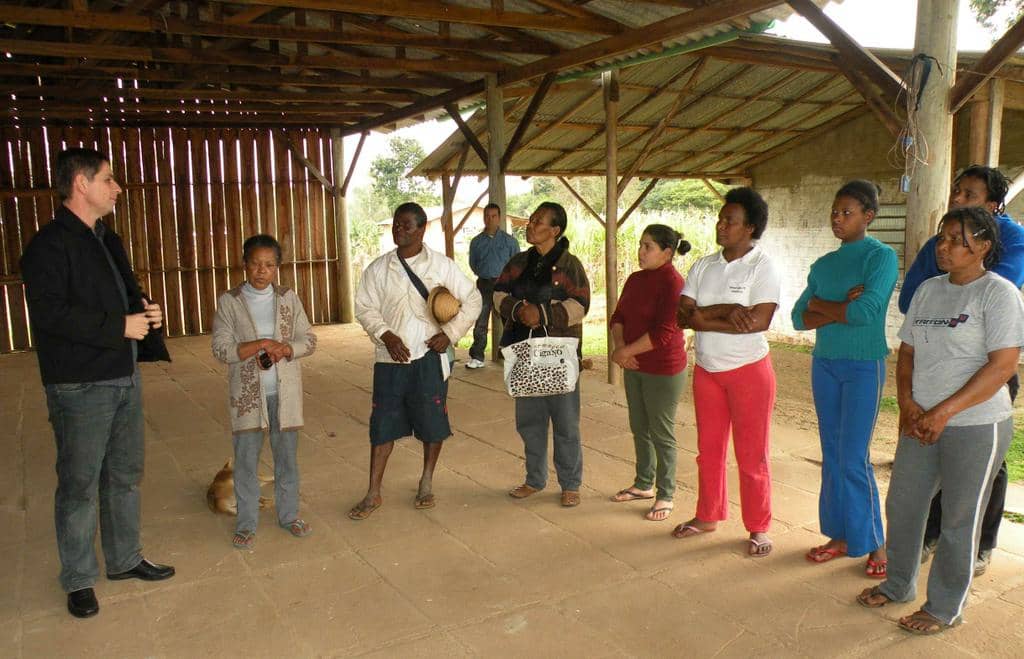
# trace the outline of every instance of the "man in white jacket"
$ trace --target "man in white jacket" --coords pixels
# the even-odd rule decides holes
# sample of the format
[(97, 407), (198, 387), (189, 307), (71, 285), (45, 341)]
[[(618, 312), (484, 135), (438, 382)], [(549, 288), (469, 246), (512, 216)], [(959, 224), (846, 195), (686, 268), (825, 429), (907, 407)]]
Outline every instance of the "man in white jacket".
[[(356, 293), (355, 310), (357, 319), (376, 346), (373, 387), (373, 406), (370, 422), (371, 453), (369, 486), (366, 496), (347, 513), (354, 520), (365, 519), (382, 504), (381, 485), (386, 465), (396, 439), (413, 435), (423, 443), (424, 457), (423, 470), (414, 504), (417, 509), (431, 508), (436, 504), (432, 489), (432, 477), (444, 440), (451, 435), (447, 412), (447, 380), (450, 370), (447, 352), (473, 325), (481, 309), (481, 297), (474, 284), (451, 259), (426, 247), (423, 242), (427, 218), (422, 206), (408, 201), (398, 207), (393, 215), (392, 234), (397, 249), (374, 260), (364, 271)], [(423, 292), (444, 285), (461, 303), (461, 309), (449, 322), (439, 325), (428, 310)]]

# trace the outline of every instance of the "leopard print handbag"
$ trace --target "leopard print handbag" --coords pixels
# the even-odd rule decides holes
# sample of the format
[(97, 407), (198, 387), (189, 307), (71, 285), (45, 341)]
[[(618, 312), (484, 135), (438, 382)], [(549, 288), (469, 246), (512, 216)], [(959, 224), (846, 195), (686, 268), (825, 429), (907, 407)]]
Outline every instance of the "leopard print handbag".
[(580, 373), (580, 368), (577, 352), (579, 339), (572, 337), (533, 337), (531, 332), (531, 338), (501, 348), (504, 359), (504, 380), (509, 393), (513, 398), (548, 396), (568, 393), (574, 390)]

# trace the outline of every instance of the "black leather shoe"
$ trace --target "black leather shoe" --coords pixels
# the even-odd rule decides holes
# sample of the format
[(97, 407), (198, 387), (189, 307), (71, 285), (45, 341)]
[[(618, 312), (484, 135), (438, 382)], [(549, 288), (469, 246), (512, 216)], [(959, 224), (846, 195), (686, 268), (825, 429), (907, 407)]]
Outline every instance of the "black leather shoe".
[(80, 618), (85, 618), (93, 616), (97, 614), (99, 610), (98, 602), (95, 596), (93, 588), (86, 588), (67, 593), (67, 607), (69, 612), (74, 616)]
[(167, 579), (175, 575), (175, 569), (170, 566), (155, 564), (143, 558), (133, 569), (127, 571), (115, 574), (107, 574), (107, 578), (111, 580), (121, 580), (134, 578), (149, 581), (157, 581)]

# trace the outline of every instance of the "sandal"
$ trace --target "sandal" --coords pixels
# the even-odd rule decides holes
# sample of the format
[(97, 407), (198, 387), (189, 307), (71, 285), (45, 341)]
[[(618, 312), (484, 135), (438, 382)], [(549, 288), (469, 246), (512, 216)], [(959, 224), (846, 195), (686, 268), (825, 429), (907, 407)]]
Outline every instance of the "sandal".
[(424, 495), (416, 495), (414, 502), (414, 507), (419, 510), (435, 508), (436, 504), (436, 500), (434, 494), (426, 494)]
[(281, 526), (290, 532), (295, 537), (304, 537), (310, 534), (312, 530), (311, 526), (301, 518), (297, 518), (289, 523)]
[(644, 516), (646, 520), (655, 522), (667, 520), (674, 508), (673, 504), (670, 502), (662, 502), (667, 504), (660, 507), (656, 503)]
[(653, 491), (648, 495), (637, 492), (634, 487), (621, 490), (611, 497), (610, 500), (614, 502), (628, 502), (640, 500), (647, 500), (654, 499), (654, 495)]
[(232, 540), (232, 544), (236, 549), (251, 550), (254, 548), (255, 540), (255, 532), (250, 530), (244, 530), (235, 532)]
[(805, 554), (805, 558), (809, 561), (815, 563), (825, 563), (839, 557), (847, 556), (847, 550), (843, 549), (831, 548), (826, 545), (822, 545), (813, 548)]
[(755, 558), (764, 557), (770, 554), (773, 548), (773, 542), (769, 539), (759, 541), (753, 538), (748, 538), (748, 541), (751, 545), (748, 550), (748, 555)]
[(564, 490), (561, 494), (561, 505), (564, 507), (574, 507), (579, 505), (581, 501), (580, 495), (578, 491)]
[(683, 524), (679, 524), (672, 532), (672, 536), (679, 539), (690, 537), (705, 533), (713, 533), (718, 527), (708, 528), (701, 528), (696, 525), (700, 522), (695, 518)]
[[(856, 598), (857, 602), (862, 606), (866, 608), (880, 608), (894, 601), (880, 590), (880, 586), (874, 586), (861, 592)], [(871, 599), (877, 597), (882, 597), (885, 601), (878, 602)]]
[(865, 568), (866, 576), (876, 579), (885, 579), (887, 576), (887, 559), (882, 559), (877, 561), (868, 557)]
[[(917, 635), (932, 635), (940, 633), (960, 624), (960, 619), (951, 624), (944, 623), (925, 611), (919, 610), (910, 615), (899, 619), (898, 624), (904, 630)], [(911, 626), (911, 622), (922, 622), (928, 625), (923, 628), (919, 628)]]
[(365, 520), (382, 504), (382, 500), (378, 497), (372, 501), (370, 505), (366, 505), (365, 499), (356, 504), (346, 515), (351, 519), (357, 521)]

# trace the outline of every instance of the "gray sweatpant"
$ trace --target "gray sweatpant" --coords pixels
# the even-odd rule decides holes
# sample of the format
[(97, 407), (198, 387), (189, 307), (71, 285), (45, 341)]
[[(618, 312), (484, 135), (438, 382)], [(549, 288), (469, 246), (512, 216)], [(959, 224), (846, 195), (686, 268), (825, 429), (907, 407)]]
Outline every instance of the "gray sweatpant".
[(978, 549), (981, 522), (996, 472), (1005, 457), (1012, 439), (1013, 429), (1012, 417), (996, 423), (970, 426), (947, 426), (935, 444), (924, 447), (914, 438), (900, 437), (886, 502), (888, 577), (879, 590), (893, 601), (905, 602), (915, 600), (921, 548), (931, 500), (941, 487), (943, 512), (940, 539), (932, 562), (927, 585), (927, 600), (921, 609), (949, 625), (961, 618), (973, 575), (973, 565)]

